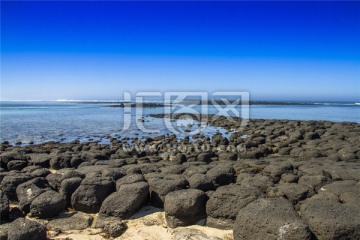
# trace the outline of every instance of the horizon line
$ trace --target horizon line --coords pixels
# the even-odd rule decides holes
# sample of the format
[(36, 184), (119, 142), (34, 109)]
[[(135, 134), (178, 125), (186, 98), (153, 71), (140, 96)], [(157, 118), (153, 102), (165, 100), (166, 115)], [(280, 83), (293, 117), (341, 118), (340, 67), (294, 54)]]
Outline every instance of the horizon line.
[[(42, 100), (38, 99), (34, 100), (30, 99), (23, 100), (19, 99), (0, 99), (0, 102), (110, 102), (108, 103), (115, 102), (123, 102), (126, 100), (122, 99), (64, 99)], [(312, 99), (305, 100), (297, 100), (283, 99), (279, 100), (279, 99), (275, 100), (269, 99), (253, 99), (249, 101), (252, 102), (256, 101), (273, 102), (320, 102), (324, 103), (329, 102), (350, 102), (359, 103), (360, 99), (356, 100), (357, 99), (347, 100), (331, 100), (327, 99), (321, 100), (310, 100)]]

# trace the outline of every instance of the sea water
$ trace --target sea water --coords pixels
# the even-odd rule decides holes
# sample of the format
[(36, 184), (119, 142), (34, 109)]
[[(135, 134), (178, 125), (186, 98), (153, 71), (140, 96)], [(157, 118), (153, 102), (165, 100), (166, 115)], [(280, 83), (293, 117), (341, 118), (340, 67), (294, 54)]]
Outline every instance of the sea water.
[[(1, 141), (6, 140), (13, 144), (17, 142), (22, 142), (22, 144), (35, 143), (40, 143), (48, 141), (57, 141), (66, 142), (78, 139), (81, 141), (100, 141), (103, 143), (108, 143), (110, 137), (120, 138), (127, 137), (144, 137), (172, 133), (165, 125), (163, 119), (149, 117), (149, 114), (164, 113), (164, 108), (160, 107), (135, 109), (130, 113), (130, 119), (124, 117), (124, 108), (109, 107), (109, 103), (102, 103), (58, 102), (46, 102), (42, 101), (34, 102), (1, 102), (0, 117), (0, 137)], [(360, 123), (360, 104), (348, 102), (330, 103), (323, 103), (314, 103), (306, 105), (251, 105), (249, 111), (250, 118), (265, 119), (315, 120), (319, 120), (356, 122)], [(207, 126), (200, 132), (206, 135), (210, 135), (215, 132), (219, 131), (226, 135), (226, 130)], [(175, 123), (183, 126), (192, 130), (197, 128), (198, 122), (179, 122)], [(206, 109), (209, 114), (215, 114), (219, 110), (214, 106), (206, 106)], [(142, 111), (143, 120), (135, 114), (135, 110)], [(129, 127), (124, 130), (124, 125), (130, 121)]]

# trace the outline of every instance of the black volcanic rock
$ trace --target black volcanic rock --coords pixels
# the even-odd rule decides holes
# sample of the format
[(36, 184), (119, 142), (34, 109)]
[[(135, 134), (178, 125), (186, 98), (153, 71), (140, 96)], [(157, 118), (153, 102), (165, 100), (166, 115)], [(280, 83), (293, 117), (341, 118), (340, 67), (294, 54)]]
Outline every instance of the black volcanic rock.
[(172, 192), (166, 195), (165, 200), (164, 207), (166, 219), (168, 225), (173, 228), (180, 226), (186, 226), (194, 224), (206, 217), (206, 207), (207, 195), (203, 191), (196, 189), (187, 189), (185, 190), (180, 190)]
[(33, 200), (43, 193), (47, 191), (51, 190), (47, 180), (44, 178), (38, 177), (33, 179), (19, 185), (16, 190), (18, 201), (19, 199), (19, 205), (20, 209), (26, 213), (30, 212), (30, 206)]
[(35, 221), (30, 220), (23, 218), (18, 218), (9, 225), (8, 232), (8, 239), (11, 240), (47, 240), (46, 233), (46, 227)]
[(301, 220), (296, 212), (293, 208), (290, 202), (283, 198), (278, 198), (276, 199), (260, 199), (248, 204), (248, 205), (240, 210), (238, 214), (233, 228), (234, 232), (234, 240), (251, 239), (267, 239), (271, 240), (284, 239), (295, 239), (312, 240), (311, 232), (305, 222)]
[(35, 217), (44, 218), (49, 218), (57, 216), (60, 212), (64, 211), (66, 207), (66, 201), (65, 197), (64, 197), (57, 192), (51, 190), (45, 192), (41, 194), (33, 200), (30, 206), (30, 210), (31, 216)]
[(96, 175), (94, 176), (88, 176), (83, 180), (81, 184), (73, 194), (71, 198), (71, 203), (74, 209), (88, 213), (97, 213), (100, 209), (102, 203), (111, 193), (115, 191), (115, 182), (111, 178), (107, 177), (103, 177), (100, 175)]
[(301, 204), (300, 213), (305, 222), (309, 225), (311, 231), (315, 234), (318, 239), (360, 239), (360, 208), (358, 204), (344, 203), (339, 202), (336, 198), (332, 199), (326, 198), (319, 196), (315, 196), (309, 199), (308, 199)]
[(17, 200), (16, 189), (20, 184), (25, 182), (31, 179), (32, 177), (31, 175), (25, 174), (20, 173), (18, 174), (5, 176), (0, 185), (0, 190), (1, 190), (8, 196), (9, 200), (15, 201)]
[(227, 185), (235, 181), (235, 171), (232, 167), (224, 165), (219, 165), (221, 166), (217, 166), (207, 171), (206, 176), (211, 180), (212, 180), (215, 185), (216, 186), (220, 186)]
[(120, 185), (118, 191), (113, 193), (105, 199), (101, 206), (100, 210), (99, 215), (107, 217), (115, 217), (121, 219), (126, 219), (135, 213), (148, 201), (149, 193), (149, 185), (145, 182), (137, 182), (133, 183)]
[(131, 174), (123, 177), (116, 181), (116, 189), (119, 190), (119, 189), (122, 185), (136, 183), (136, 182), (140, 182), (145, 180), (142, 174)]
[(187, 188), (188, 184), (188, 183), (184, 176), (171, 174), (169, 175), (164, 175), (166, 176), (159, 175), (155, 177), (147, 179), (148, 182), (150, 187), (150, 201), (153, 206), (161, 208), (163, 207), (165, 196), (170, 192)]
[(190, 188), (197, 189), (204, 191), (214, 190), (215, 188), (212, 180), (204, 174), (193, 174), (188, 180), (190, 187)]
[(72, 195), (77, 189), (80, 185), (82, 181), (83, 180), (79, 177), (71, 177), (73, 178), (68, 178), (62, 181), (61, 184), (59, 191), (60, 194), (65, 197), (67, 204), (67, 206), (71, 206), (71, 197)]
[(0, 218), (1, 222), (2, 222), (7, 219), (8, 219), (10, 207), (9, 209), (9, 200), (5, 193), (4, 192), (0, 190)]
[(206, 210), (208, 217), (208, 225), (213, 227), (224, 228), (228, 229), (231, 228), (239, 211), (246, 206), (251, 202), (263, 196), (262, 192), (258, 188), (254, 187), (243, 187), (239, 185), (232, 184), (232, 185), (223, 186), (218, 188), (211, 196), (206, 205)]

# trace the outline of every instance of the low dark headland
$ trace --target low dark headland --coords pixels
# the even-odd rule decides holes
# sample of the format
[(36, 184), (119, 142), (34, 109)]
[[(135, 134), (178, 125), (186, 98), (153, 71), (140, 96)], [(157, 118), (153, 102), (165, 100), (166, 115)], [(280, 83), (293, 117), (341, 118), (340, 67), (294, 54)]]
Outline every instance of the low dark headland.
[(130, 107), (134, 107), (151, 108), (160, 107), (164, 107), (165, 105), (161, 103), (152, 103), (148, 102), (150, 103), (119, 103), (115, 104), (107, 105), (107, 107), (121, 108)]
[[(113, 102), (103, 101), (92, 102), (82, 101), (84, 102), (79, 102), (77, 103), (88, 104), (110, 104), (106, 106), (109, 107), (114, 107), (118, 108), (131, 107), (139, 107), (148, 108), (159, 107), (163, 107), (167, 106), (166, 104), (158, 102), (143, 102), (139, 103), (114, 101)], [(301, 102), (279, 101), (242, 101), (241, 104), (246, 105), (289, 105), (298, 106), (321, 106), (322, 104), (311, 102)], [(171, 104), (192, 105), (225, 105), (229, 103), (220, 100), (197, 101), (193, 101), (187, 100), (185, 101), (173, 103)], [(237, 103), (238, 105), (241, 103)]]
[[(178, 139), (174, 134), (144, 139), (126, 139), (111, 139), (111, 145), (78, 142), (64, 143), (50, 142), (38, 145), (20, 147), (2, 143), (0, 157), (1, 239), (46, 239), (46, 234), (54, 235), (73, 229), (83, 229), (91, 227), (102, 229), (105, 237), (116, 237), (127, 231), (126, 220), (146, 205), (164, 209), (167, 226), (171, 228), (199, 224), (224, 229), (233, 229), (235, 239), (360, 239), (360, 123), (338, 123), (322, 121), (255, 120), (250, 120), (245, 130), (233, 133), (228, 140), (218, 133), (209, 138), (198, 133), (191, 142), (188, 138)], [(239, 129), (241, 120), (231, 121), (225, 117), (215, 118), (209, 115), (208, 124), (229, 129)], [(23, 219), (27, 215), (41, 220)], [(195, 239), (207, 239), (201, 234)], [(99, 213), (95, 221), (92, 213)]]

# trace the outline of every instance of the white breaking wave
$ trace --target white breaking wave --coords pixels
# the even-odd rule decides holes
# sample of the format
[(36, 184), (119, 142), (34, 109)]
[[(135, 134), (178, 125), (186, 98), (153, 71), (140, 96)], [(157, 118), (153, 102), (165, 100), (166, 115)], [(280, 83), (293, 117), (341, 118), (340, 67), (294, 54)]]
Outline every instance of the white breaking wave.
[(59, 102), (95, 102), (93, 103), (100, 102), (110, 102), (108, 103), (115, 102), (127, 102), (123, 100), (86, 100), (70, 99), (71, 100), (67, 99), (59, 99), (54, 101)]

